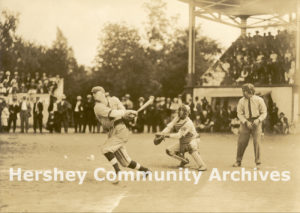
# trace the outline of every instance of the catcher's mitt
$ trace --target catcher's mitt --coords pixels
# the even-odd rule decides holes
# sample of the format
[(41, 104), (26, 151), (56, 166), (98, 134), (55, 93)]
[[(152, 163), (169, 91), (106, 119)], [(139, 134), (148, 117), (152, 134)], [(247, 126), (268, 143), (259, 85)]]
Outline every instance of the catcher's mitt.
[(154, 139), (154, 143), (155, 145), (159, 145), (165, 138), (165, 136), (161, 135), (156, 135)]

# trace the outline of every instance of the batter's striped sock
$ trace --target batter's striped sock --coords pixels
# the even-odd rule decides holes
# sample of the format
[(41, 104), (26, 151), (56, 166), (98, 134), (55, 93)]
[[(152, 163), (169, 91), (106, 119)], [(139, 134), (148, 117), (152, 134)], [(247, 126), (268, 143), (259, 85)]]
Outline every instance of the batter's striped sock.
[(112, 152), (107, 152), (109, 153), (105, 153), (104, 155), (107, 159), (112, 165), (114, 168), (116, 173), (118, 173), (120, 170), (118, 163), (118, 162), (115, 156)]
[(142, 166), (138, 163), (134, 161), (131, 161), (129, 165), (128, 164), (128, 168), (134, 169), (145, 172), (149, 171), (149, 169)]

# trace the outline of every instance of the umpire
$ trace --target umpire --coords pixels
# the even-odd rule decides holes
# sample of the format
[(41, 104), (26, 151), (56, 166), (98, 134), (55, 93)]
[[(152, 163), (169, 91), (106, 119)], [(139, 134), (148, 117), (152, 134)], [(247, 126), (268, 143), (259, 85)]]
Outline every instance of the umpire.
[(238, 136), (237, 152), (236, 161), (233, 165), (233, 167), (240, 167), (242, 160), (244, 152), (249, 142), (250, 136), (251, 134), (253, 138), (254, 149), (256, 168), (259, 169), (261, 164), (260, 153), (260, 148), (262, 129), (262, 123), (265, 119), (267, 115), (267, 109), (264, 101), (261, 97), (254, 95), (255, 89), (252, 84), (247, 83), (242, 86), (242, 91), (244, 97), (239, 100), (237, 108), (237, 114), (240, 121), (241, 121), (239, 137)]

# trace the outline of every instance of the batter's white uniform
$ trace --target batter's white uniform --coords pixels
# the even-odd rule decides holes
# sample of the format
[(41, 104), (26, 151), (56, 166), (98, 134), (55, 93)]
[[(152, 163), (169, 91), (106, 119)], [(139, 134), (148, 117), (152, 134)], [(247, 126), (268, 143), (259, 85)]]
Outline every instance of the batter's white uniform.
[[(96, 102), (95, 106), (94, 107), (94, 111), (97, 118), (101, 123), (105, 129), (109, 131), (107, 140), (105, 142), (102, 149), (103, 153), (111, 152), (115, 152), (120, 149), (122, 150), (125, 149), (124, 146), (128, 139), (130, 133), (126, 126), (123, 122), (118, 122), (122, 120), (122, 116), (113, 118), (110, 117), (110, 113), (114, 110), (120, 110), (126, 112), (125, 108), (118, 98), (114, 97), (108, 97), (107, 100), (108, 100), (108, 104), (106, 105), (100, 102)], [(130, 160), (129, 156), (124, 156), (129, 162)], [(126, 151), (122, 152), (127, 155)]]

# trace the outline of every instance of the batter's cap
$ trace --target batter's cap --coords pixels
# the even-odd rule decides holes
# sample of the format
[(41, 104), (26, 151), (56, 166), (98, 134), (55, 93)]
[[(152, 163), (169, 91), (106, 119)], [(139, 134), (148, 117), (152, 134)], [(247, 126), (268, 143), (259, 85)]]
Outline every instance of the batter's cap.
[(95, 86), (97, 87), (93, 87), (91, 91), (92, 93), (96, 93), (100, 91), (100, 92), (105, 93), (105, 92), (104, 88), (100, 86)]

